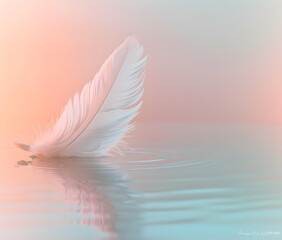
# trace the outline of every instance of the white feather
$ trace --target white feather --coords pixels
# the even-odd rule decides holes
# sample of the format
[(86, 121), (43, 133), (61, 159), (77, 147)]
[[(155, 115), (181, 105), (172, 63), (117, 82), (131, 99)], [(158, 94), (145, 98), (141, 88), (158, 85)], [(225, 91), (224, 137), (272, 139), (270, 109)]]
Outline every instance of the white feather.
[(32, 152), (32, 155), (50, 157), (98, 157), (107, 155), (110, 150), (116, 147), (120, 141), (133, 126), (132, 121), (137, 114), (142, 103), (142, 99), (144, 79), (144, 72), (146, 57), (142, 58), (143, 52), (143, 48), (135, 38), (131, 36), (124, 41), (119, 48), (115, 49), (111, 56), (105, 61), (101, 68), (92, 81), (88, 82), (83, 88), (82, 93), (76, 93), (72, 100), (71, 98), (64, 108), (62, 113), (55, 123), (36, 139), (33, 145), (29, 145), (16, 142), (16, 145), (24, 150)]

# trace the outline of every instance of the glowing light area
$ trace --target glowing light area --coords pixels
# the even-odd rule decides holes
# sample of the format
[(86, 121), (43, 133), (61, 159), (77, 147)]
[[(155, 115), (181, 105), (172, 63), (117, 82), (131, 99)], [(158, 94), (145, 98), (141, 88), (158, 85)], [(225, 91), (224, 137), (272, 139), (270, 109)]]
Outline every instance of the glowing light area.
[(92, 78), (108, 55), (128, 35), (133, 33), (143, 44), (149, 56), (147, 65), (144, 107), (138, 119), (143, 122), (153, 121), (249, 123), (254, 124), (259, 123), (282, 124), (281, 97), (281, 53), (282, 35), (280, 28), (282, 21), (282, 3), (278, 1), (258, 1), (254, 4), (247, 1), (162, 1), (86, 1), (82, 3), (74, 1), (39, 1), (27, 0), (24, 4), (14, 0), (10, 1), (1, 0), (0, 19), (1, 32), (0, 37), (0, 128), (1, 132), (23, 131), (32, 132), (33, 125), (37, 128), (38, 123), (44, 127), (74, 93), (81, 90), (82, 86)]

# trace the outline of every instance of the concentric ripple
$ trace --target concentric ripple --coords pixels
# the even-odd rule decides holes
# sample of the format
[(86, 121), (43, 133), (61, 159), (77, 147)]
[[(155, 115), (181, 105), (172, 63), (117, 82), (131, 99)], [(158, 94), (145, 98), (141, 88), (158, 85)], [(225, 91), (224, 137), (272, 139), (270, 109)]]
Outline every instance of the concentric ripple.
[(133, 151), (123, 151), (124, 155), (116, 157), (112, 159), (105, 159), (105, 163), (106, 162), (113, 165), (123, 166), (128, 170), (134, 171), (133, 170), (139, 171), (148, 170), (169, 169), (176, 168), (184, 168), (188, 171), (210, 171), (214, 169), (217, 170), (232, 167), (233, 162), (231, 159), (222, 157), (218, 152), (210, 150), (197, 149), (193, 148), (179, 149), (163, 149), (137, 148)]

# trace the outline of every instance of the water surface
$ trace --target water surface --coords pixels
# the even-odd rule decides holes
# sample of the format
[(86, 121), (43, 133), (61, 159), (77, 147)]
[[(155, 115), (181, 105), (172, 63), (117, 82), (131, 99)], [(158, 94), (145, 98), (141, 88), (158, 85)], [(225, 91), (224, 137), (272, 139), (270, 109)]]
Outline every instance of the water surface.
[(1, 138), (0, 203), (0, 239), (16, 240), (21, 239), (59, 239), (126, 239), (143, 240), (159, 239), (172, 240), (201, 239), (281, 239), (282, 231), (282, 147), (282, 129), (278, 127), (257, 126), (253, 127), (215, 125), (155, 124), (147, 124), (138, 127), (134, 136), (128, 140), (132, 149), (123, 150), (122, 154), (107, 158), (94, 159), (84, 158), (40, 159), (24, 165), (16, 165), (19, 160), (30, 161), (23, 151), (14, 151), (11, 141), (12, 136)]

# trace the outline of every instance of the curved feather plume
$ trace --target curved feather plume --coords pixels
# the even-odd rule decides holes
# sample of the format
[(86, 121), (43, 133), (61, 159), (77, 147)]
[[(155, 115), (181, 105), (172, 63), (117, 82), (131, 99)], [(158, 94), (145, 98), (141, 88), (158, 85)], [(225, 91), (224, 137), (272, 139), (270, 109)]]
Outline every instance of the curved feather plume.
[(137, 114), (142, 103), (142, 99), (144, 78), (144, 72), (146, 57), (142, 57), (143, 53), (143, 48), (135, 38), (131, 36), (126, 39), (112, 54), (104, 63), (94, 79), (86, 84), (80, 94), (76, 93), (72, 99), (69, 99), (60, 116), (53, 125), (46, 130), (43, 134), (36, 139), (33, 145), (29, 145), (16, 142), (15, 144), (22, 149), (28, 151), (37, 156), (54, 157), (67, 157), (71, 156), (80, 157), (99, 157), (107, 155), (110, 150), (116, 147), (120, 141), (133, 126), (132, 121)]

